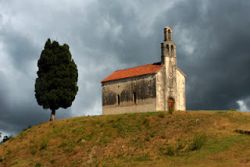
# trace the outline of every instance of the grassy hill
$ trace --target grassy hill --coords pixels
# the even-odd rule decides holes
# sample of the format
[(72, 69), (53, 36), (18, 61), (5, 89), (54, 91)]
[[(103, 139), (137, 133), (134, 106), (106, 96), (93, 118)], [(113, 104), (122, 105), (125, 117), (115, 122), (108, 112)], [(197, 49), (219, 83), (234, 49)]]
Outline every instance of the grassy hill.
[(172, 115), (161, 112), (102, 116), (80, 117), (63, 120), (59, 120), (52, 123), (50, 122), (35, 126), (22, 132), (16, 137), (0, 145), (0, 167), (35, 167), (52, 166), (61, 167), (65, 166), (69, 167), (88, 166), (179, 166), (187, 167), (189, 166), (212, 167), (210, 166), (241, 167), (250, 166), (250, 135), (237, 133), (236, 134), (235, 129), (250, 130), (250, 114), (231, 111), (227, 112), (217, 111), (210, 112), (206, 111), (197, 111), (195, 112), (176, 112)]

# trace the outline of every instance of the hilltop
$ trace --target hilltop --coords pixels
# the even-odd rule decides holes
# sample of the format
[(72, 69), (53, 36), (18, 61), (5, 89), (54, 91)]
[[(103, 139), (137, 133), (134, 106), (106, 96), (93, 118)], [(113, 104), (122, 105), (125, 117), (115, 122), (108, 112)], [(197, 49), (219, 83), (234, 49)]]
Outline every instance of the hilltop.
[(186, 166), (227, 166), (250, 166), (250, 135), (237, 133), (235, 130), (250, 130), (250, 114), (233, 111), (197, 111), (193, 112), (176, 112), (172, 115), (164, 112), (140, 113), (130, 114), (80, 117), (50, 122), (34, 126), (22, 132), (14, 138), (0, 145), (0, 167), (6, 167), (12, 166), (17, 167), (68, 166), (66, 167), (91, 166)]

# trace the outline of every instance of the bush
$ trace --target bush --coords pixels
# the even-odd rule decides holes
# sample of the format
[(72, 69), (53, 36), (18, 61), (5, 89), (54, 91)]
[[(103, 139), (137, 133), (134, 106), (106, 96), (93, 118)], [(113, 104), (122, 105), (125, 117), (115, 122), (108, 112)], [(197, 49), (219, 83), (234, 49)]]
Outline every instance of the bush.
[(175, 150), (173, 146), (168, 146), (166, 151), (166, 155), (172, 156), (175, 155)]
[(169, 145), (164, 148), (160, 148), (160, 152), (165, 155), (172, 156), (174, 156), (176, 153), (176, 151), (174, 147), (170, 145)]
[(36, 167), (40, 167), (43, 166), (39, 163), (36, 163), (35, 166)]
[(195, 135), (193, 138), (189, 148), (192, 152), (193, 151), (201, 149), (201, 147), (205, 144), (206, 138), (207, 137), (203, 134), (197, 134), (199, 135)]
[(43, 150), (47, 148), (48, 142), (49, 141), (45, 140), (41, 142), (40, 146), (40, 150)]
[(0, 163), (4, 161), (4, 157), (2, 156), (0, 156)]

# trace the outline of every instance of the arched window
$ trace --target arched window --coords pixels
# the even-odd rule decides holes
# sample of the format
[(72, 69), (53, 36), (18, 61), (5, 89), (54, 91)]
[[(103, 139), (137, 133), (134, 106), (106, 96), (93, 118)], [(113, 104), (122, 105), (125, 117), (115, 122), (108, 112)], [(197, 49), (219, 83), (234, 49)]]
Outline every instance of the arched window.
[(120, 104), (120, 95), (117, 95), (117, 100), (119, 106)]

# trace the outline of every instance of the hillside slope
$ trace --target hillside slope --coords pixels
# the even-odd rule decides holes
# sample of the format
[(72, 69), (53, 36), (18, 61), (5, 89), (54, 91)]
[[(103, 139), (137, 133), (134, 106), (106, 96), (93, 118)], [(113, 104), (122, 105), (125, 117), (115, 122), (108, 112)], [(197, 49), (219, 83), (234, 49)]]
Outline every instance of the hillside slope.
[(161, 112), (102, 116), (80, 117), (63, 120), (59, 120), (52, 123), (50, 122), (35, 126), (22, 132), (16, 137), (8, 141), (0, 146), (0, 167), (20, 167), (65, 166), (69, 167), (88, 166), (191, 166), (227, 166), (250, 166), (250, 136), (245, 134), (240, 134), (235, 132), (236, 129), (250, 130), (250, 116), (248, 113), (232, 112), (207, 112), (198, 111), (186, 113), (181, 112), (171, 115)]

